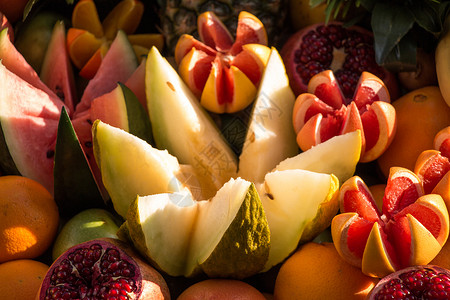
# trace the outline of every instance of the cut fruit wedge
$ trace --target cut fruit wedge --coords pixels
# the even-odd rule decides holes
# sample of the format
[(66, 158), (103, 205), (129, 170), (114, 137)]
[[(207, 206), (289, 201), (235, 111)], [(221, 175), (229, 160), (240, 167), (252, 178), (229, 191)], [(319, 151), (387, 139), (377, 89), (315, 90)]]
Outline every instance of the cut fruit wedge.
[(80, 0), (74, 8), (72, 14), (72, 27), (85, 30), (91, 33), (96, 37), (99, 38), (103, 37), (104, 33), (102, 25), (100, 21), (97, 9), (94, 1), (90, 0)]
[(338, 211), (338, 202), (339, 182), (336, 176), (332, 175), (296, 169), (296, 170), (275, 171), (267, 174), (264, 183), (258, 186), (258, 192), (262, 200), (263, 205), (267, 218), (271, 234), (271, 238), (269, 258), (264, 269), (268, 270), (272, 267), (281, 262), (293, 252), (297, 247), (307, 226), (313, 220), (318, 221), (317, 216), (323, 214), (328, 216), (313, 226), (318, 230), (317, 234), (329, 226), (333, 217)]
[(78, 69), (82, 69), (83, 67), (96, 52), (101, 46), (103, 42), (90, 32), (86, 30), (73, 28), (69, 28), (67, 35), (68, 50), (72, 61)]
[[(293, 157), (285, 159), (276, 166), (275, 170), (282, 171), (280, 170), (301, 169), (322, 173), (333, 174), (337, 176), (341, 184), (354, 175), (361, 153), (361, 134), (359, 130), (342, 135), (336, 136), (312, 148)], [(338, 153), (345, 153), (345, 155), (335, 155)]]
[(173, 155), (177, 157), (180, 163), (194, 166), (199, 174), (199, 178), (209, 189), (209, 198), (213, 196), (218, 189), (231, 178), (236, 176), (237, 168), (237, 158), (209, 115), (200, 104), (194, 95), (171, 65), (160, 53), (156, 47), (152, 47), (148, 55), (146, 65), (146, 75), (145, 79), (146, 85), (147, 105), (151, 121), (153, 125), (153, 134), (157, 147), (161, 149), (166, 149)]
[(185, 192), (138, 197), (131, 206), (127, 216), (126, 226), (129, 237), (142, 254), (158, 268), (172, 276), (179, 276), (192, 277), (203, 273), (210, 277), (246, 278), (261, 271), (269, 253), (270, 241), (270, 234), (262, 204), (253, 184), (241, 179), (230, 179), (217, 193), (213, 198), (207, 201), (195, 201), (190, 194)]
[(105, 38), (111, 40), (115, 38), (117, 31), (122, 30), (127, 34), (131, 34), (135, 32), (140, 22), (143, 15), (144, 9), (144, 5), (141, 1), (135, 0), (122, 0), (110, 11), (102, 23)]
[[(297, 155), (299, 150), (295, 140), (295, 133), (291, 125), (291, 118), (295, 97), (290, 87), (283, 62), (277, 50), (272, 47), (263, 75), (254, 105), (251, 112), (244, 144), (239, 159), (239, 167), (238, 176), (250, 181), (257, 183), (263, 182), (265, 174), (271, 171), (279, 163), (285, 159)], [(244, 45), (244, 47), (250, 47), (250, 45)]]

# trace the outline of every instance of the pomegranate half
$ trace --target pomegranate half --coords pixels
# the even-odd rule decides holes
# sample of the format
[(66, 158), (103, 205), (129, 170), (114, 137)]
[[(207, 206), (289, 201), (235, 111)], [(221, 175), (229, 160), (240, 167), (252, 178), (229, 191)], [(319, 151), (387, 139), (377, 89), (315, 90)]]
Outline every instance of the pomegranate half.
[(169, 289), (162, 275), (141, 259), (129, 245), (117, 239), (107, 238), (93, 240), (76, 245), (64, 252), (50, 267), (41, 285), (37, 299), (128, 299), (170, 299)]
[(298, 31), (291, 36), (283, 46), (280, 52), (284, 61), (292, 88), (296, 96), (307, 91), (307, 86), (310, 79), (316, 74), (322, 71), (331, 69), (335, 74), (338, 81), (341, 86), (346, 97), (351, 97), (354, 91), (361, 73), (364, 71), (370, 72), (383, 80), (386, 84), (393, 100), (398, 97), (399, 91), (397, 79), (395, 75), (376, 63), (373, 42), (373, 33), (359, 26), (344, 27), (341, 22), (330, 22), (325, 25), (324, 23), (313, 24)]
[(371, 291), (367, 299), (370, 300), (393, 299), (421, 299), (428, 300), (450, 299), (450, 270), (433, 265), (419, 265), (402, 269), (388, 275), (380, 280), (377, 284)]

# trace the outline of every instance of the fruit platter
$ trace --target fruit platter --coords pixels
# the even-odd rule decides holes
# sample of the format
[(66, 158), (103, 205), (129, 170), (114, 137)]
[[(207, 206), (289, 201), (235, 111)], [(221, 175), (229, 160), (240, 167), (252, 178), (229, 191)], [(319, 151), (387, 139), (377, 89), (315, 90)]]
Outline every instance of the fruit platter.
[(14, 300), (79, 299), (178, 299), (182, 300), (235, 299), (265, 300), (308, 299), (450, 299), (450, 1), (426, 0), (281, 0), (277, 1), (189, 0), (0, 0), (0, 299)]

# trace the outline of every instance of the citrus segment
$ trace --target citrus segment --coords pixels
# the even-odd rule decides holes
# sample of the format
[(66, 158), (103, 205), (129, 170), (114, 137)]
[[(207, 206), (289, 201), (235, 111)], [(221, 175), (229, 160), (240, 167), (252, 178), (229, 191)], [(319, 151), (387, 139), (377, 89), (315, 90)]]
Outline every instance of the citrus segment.
[(197, 21), (197, 29), (201, 40), (208, 46), (217, 50), (221, 52), (225, 52), (229, 51), (233, 44), (233, 37), (221, 20), (217, 17), (215, 13), (211, 11), (206, 11), (198, 16)]
[(267, 33), (265, 29), (264, 25), (257, 17), (250, 13), (246, 11), (241, 11), (239, 14), (235, 41), (232, 46), (230, 50), (231, 55), (236, 55), (242, 51), (243, 45), (250, 43), (256, 43), (264, 45), (268, 45), (268, 40)]
[(148, 49), (152, 48), (152, 46), (154, 46), (159, 49), (158, 50), (162, 51), (164, 46), (164, 38), (162, 34), (152, 33), (149, 33), (145, 34), (128, 34), (128, 38), (131, 44), (135, 46), (140, 46), (144, 47)]
[(82, 29), (92, 33), (95, 37), (99, 38), (103, 37), (104, 33), (102, 25), (100, 21), (97, 9), (94, 0), (80, 0), (75, 6), (72, 12), (72, 27)]
[(143, 15), (144, 10), (144, 6), (141, 1), (133, 0), (122, 0), (111, 10), (102, 22), (102, 26), (104, 30), (104, 37), (109, 40), (114, 39), (116, 34), (118, 30), (122, 30), (127, 34), (131, 34), (135, 32), (140, 22)]
[(67, 36), (69, 54), (72, 61), (77, 68), (81, 69), (89, 60), (93, 56), (103, 43), (101, 39), (96, 38), (93, 34), (86, 30), (80, 29), (69, 28)]
[(102, 61), (108, 50), (109, 45), (108, 47), (106, 44), (102, 44), (88, 60), (81, 69), (79, 73), (80, 75), (81, 76), (87, 79), (92, 79), (95, 75), (97, 71), (100, 66)]

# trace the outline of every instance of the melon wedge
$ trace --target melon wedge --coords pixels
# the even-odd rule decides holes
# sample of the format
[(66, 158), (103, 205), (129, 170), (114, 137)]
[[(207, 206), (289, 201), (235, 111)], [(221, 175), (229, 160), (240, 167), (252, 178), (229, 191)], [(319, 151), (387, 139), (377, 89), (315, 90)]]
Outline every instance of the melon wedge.
[(93, 148), (96, 161), (101, 173), (102, 180), (111, 198), (115, 211), (120, 215), (125, 218), (130, 205), (138, 195), (144, 196), (158, 193), (186, 191), (186, 188), (180, 180), (182, 177), (182, 171), (176, 158), (171, 155), (165, 150), (158, 150), (143, 140), (119, 128), (107, 124), (97, 119), (93, 126)]
[(172, 276), (181, 276), (190, 277), (202, 274), (212, 277), (245, 278), (261, 271), (266, 261), (269, 252), (270, 236), (268, 225), (260, 199), (253, 184), (242, 179), (230, 179), (217, 193), (213, 198), (207, 201), (195, 201), (189, 193), (180, 193), (162, 194), (140, 197), (132, 204), (128, 213), (126, 224), (129, 236), (135, 245), (145, 257), (161, 270)]
[(259, 183), (263, 181), (266, 174), (276, 167), (276, 165), (287, 158), (297, 155), (299, 151), (296, 141), (295, 133), (292, 127), (292, 113), (295, 97), (290, 87), (283, 62), (277, 50), (272, 48), (270, 54), (260, 85), (254, 105), (251, 112), (250, 119), (246, 136), (242, 151), (239, 157), (239, 167), (238, 176), (250, 181)]
[(196, 98), (172, 66), (160, 53), (156, 47), (152, 47), (147, 57), (145, 81), (146, 85), (147, 105), (152, 125), (154, 139), (158, 149), (167, 149), (169, 153), (177, 157), (180, 163), (194, 166), (200, 181), (204, 182), (207, 198), (211, 198), (222, 185), (237, 174), (237, 160), (232, 150), (209, 115), (201, 106)]

